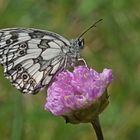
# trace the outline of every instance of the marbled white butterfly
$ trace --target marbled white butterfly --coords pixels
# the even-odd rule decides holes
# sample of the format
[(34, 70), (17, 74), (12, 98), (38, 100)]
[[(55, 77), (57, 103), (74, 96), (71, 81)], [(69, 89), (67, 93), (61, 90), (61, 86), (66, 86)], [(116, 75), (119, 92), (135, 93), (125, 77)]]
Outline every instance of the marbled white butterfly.
[(12, 28), (4, 29), (0, 30), (0, 62), (4, 67), (4, 73), (6, 78), (10, 79), (11, 83), (18, 89), (23, 93), (30, 93), (34, 94), (40, 91), (40, 90), (48, 85), (56, 74), (57, 73), (71, 66), (74, 66), (75, 64), (80, 58), (79, 52), (84, 46), (84, 40), (85, 39), (81, 38), (85, 32), (87, 32), (90, 28), (95, 27), (97, 23), (102, 20), (99, 20), (79, 36), (77, 39), (68, 41), (67, 39), (63, 37), (58, 34), (48, 31), (40, 30), (36, 29), (20, 28)]

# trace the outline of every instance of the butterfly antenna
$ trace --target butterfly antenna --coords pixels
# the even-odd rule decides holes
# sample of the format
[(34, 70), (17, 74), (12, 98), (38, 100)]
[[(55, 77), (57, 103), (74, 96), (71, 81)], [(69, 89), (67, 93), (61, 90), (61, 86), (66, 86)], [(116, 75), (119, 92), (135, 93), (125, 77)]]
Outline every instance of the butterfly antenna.
[(82, 37), (85, 33), (89, 31), (91, 28), (96, 27), (97, 24), (103, 20), (104, 19), (100, 19), (97, 21), (92, 25), (79, 35), (78, 39)]

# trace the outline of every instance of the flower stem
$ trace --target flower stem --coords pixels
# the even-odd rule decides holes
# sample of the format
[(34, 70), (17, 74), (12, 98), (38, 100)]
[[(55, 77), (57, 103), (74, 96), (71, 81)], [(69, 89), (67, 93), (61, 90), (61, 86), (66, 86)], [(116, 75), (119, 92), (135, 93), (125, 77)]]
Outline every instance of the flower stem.
[(104, 139), (102, 131), (100, 124), (99, 117), (98, 117), (91, 122), (91, 123), (95, 131), (97, 138), (97, 140), (104, 140)]

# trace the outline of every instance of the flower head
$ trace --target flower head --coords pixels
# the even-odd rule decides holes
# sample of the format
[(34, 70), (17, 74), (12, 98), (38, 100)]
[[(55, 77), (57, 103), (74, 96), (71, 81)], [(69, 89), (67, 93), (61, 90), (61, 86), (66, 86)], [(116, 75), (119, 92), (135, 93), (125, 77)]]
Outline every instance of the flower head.
[(63, 116), (69, 122), (73, 123), (86, 122), (90, 122), (93, 117), (98, 115), (105, 108), (108, 103), (108, 96), (106, 92), (106, 90), (108, 86), (112, 80), (112, 70), (108, 69), (104, 69), (102, 73), (99, 73), (94, 70), (89, 68), (85, 66), (79, 66), (75, 68), (73, 72), (67, 71), (61, 72), (56, 78), (56, 79), (48, 89), (48, 94), (46, 99), (47, 101), (45, 105), (45, 109), (53, 113), (54, 115), (59, 116)]

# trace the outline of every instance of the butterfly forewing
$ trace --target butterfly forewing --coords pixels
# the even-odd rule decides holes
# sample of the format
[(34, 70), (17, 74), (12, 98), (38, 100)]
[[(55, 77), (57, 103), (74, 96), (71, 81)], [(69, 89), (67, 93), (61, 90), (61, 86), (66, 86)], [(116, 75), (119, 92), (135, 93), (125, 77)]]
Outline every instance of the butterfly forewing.
[(64, 68), (66, 64), (66, 55), (64, 55), (68, 50), (68, 46), (70, 45), (68, 40), (57, 34), (52, 32), (34, 29), (11, 28), (11, 29), (0, 30), (0, 62), (4, 67), (4, 71), (5, 75), (11, 82), (15, 87), (24, 93), (30, 93), (34, 94), (40, 90), (42, 88), (48, 84), (49, 84), (52, 79), (56, 73)]

